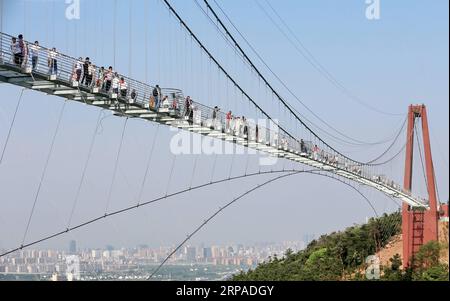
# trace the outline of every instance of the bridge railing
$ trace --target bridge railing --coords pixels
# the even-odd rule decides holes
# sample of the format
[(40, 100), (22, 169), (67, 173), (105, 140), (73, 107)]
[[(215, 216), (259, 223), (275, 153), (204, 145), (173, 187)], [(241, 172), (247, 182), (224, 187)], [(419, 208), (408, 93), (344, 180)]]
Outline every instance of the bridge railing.
[[(95, 93), (100, 95), (113, 96), (112, 84), (107, 92), (106, 85), (105, 74), (101, 75), (101, 68), (92, 63), (93, 71), (90, 84), (81, 83), (84, 73), (84, 69), (82, 66), (80, 81), (77, 81), (76, 64), (84, 64), (80, 60), (66, 55), (57, 51), (53, 51), (40, 45), (36, 46), (28, 41), (24, 41), (26, 46), (25, 56), (14, 55), (12, 45), (12, 36), (2, 33), (0, 37), (1, 60), (4, 63), (24, 69), (28, 73), (51, 77), (52, 75), (54, 80), (79, 89), (82, 91)], [(127, 85), (126, 95), (122, 96), (119, 89), (117, 99), (127, 100), (134, 104), (144, 107), (149, 107), (150, 99), (154, 87), (128, 77), (122, 74), (117, 73), (118, 80), (123, 77)], [(131, 100), (131, 94), (134, 89), (136, 97)], [(33, 54), (38, 58), (34, 61)], [(108, 71), (108, 66), (106, 66), (104, 71)]]
[[(25, 56), (18, 58), (14, 56), (11, 42), (12, 36), (2, 33), (0, 42), (1, 46), (1, 58), (4, 62), (25, 70), (29, 73), (39, 74), (43, 76), (53, 77), (54, 80), (84, 91), (111, 98), (116, 98), (151, 111), (156, 111), (156, 101), (153, 96), (154, 87), (130, 78), (117, 72), (117, 78), (124, 78), (127, 85), (126, 95), (122, 96), (120, 90), (113, 94), (113, 84), (107, 86), (104, 72), (108, 72), (107, 65), (102, 73), (101, 68), (92, 63), (92, 77), (89, 85), (80, 81), (84, 76), (84, 67), (81, 68), (80, 80), (77, 80), (76, 66), (84, 64), (82, 60), (74, 58), (42, 46), (36, 46), (28, 41), (24, 41), (27, 50)], [(298, 151), (299, 141), (291, 137), (286, 133), (276, 128), (272, 129), (262, 126), (251, 120), (246, 120), (242, 117), (236, 117), (227, 122), (225, 112), (217, 112), (213, 119), (214, 109), (194, 101), (194, 108), (197, 123), (220, 130), (226, 131), (238, 137), (284, 149), (290, 148), (294, 151)], [(175, 89), (162, 89), (162, 97), (168, 96), (168, 103), (163, 103), (160, 98), (160, 107), (167, 109), (176, 109), (173, 113), (180, 115), (186, 110), (182, 91)], [(36, 54), (37, 59), (33, 64), (33, 54)]]
[[(155, 87), (130, 78), (117, 72), (118, 79), (123, 78), (127, 84), (126, 94), (122, 95), (120, 90), (113, 94), (112, 87), (107, 91), (105, 78), (101, 73), (101, 68), (92, 63), (92, 82), (88, 85), (77, 80), (76, 65), (82, 63), (80, 60), (41, 46), (35, 48), (32, 43), (25, 41), (27, 51), (24, 57), (13, 54), (19, 48), (12, 48), (12, 36), (1, 32), (0, 39), (0, 60), (2, 64), (7, 64), (17, 68), (26, 73), (44, 76), (54, 81), (101, 97), (121, 101), (151, 112), (166, 110), (170, 116), (188, 120), (194, 124), (209, 128), (219, 133), (232, 135), (249, 143), (257, 143), (263, 145), (269, 145), (277, 149), (296, 153), (344, 170), (410, 195), (409, 191), (404, 191), (399, 185), (383, 177), (373, 173), (369, 166), (359, 164), (327, 149), (321, 149), (312, 142), (303, 142), (299, 139), (294, 138), (282, 131), (276, 126), (270, 127), (259, 124), (258, 121), (244, 119), (243, 117), (236, 117), (227, 121), (226, 112), (219, 111), (195, 101), (189, 111), (186, 107), (183, 93), (180, 89), (162, 88), (162, 98), (168, 96), (167, 101), (160, 103), (160, 108), (155, 108), (156, 102), (153, 96), (153, 91)], [(53, 67), (54, 59), (57, 63), (57, 69)], [(82, 67), (81, 79), (85, 70)], [(33, 54), (37, 55), (37, 60), (33, 58)], [(105, 65), (105, 70), (109, 69)]]

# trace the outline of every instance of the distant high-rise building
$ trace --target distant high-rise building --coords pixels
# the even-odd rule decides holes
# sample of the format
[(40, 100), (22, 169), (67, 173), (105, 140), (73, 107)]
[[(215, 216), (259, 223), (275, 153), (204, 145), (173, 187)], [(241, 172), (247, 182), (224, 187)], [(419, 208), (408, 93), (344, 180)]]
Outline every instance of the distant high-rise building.
[(185, 250), (186, 260), (189, 262), (195, 262), (196, 260), (196, 248), (194, 247), (186, 247)]
[(72, 254), (76, 254), (77, 250), (76, 246), (76, 242), (75, 240), (71, 240), (69, 244), (69, 253)]
[(203, 257), (204, 259), (208, 259), (212, 258), (212, 251), (210, 247), (207, 247), (203, 248)]
[(197, 259), (204, 259), (204, 255), (203, 250), (205, 248), (204, 243), (199, 244), (201, 245), (196, 246), (196, 249)]
[(102, 255), (104, 258), (108, 258), (107, 259), (111, 257), (111, 251), (107, 250), (106, 250), (102, 252)]
[(212, 258), (219, 258), (220, 256), (220, 247), (216, 246), (212, 246), (211, 249), (212, 254)]
[(101, 257), (102, 253), (100, 250), (92, 250), (91, 253), (91, 255), (93, 259), (97, 259)]

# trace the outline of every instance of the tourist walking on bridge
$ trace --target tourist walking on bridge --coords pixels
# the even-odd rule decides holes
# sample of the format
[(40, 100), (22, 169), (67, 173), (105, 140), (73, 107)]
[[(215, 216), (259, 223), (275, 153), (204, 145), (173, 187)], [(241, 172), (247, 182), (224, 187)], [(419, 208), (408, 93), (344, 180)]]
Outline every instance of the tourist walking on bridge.
[(137, 99), (137, 93), (135, 89), (133, 89), (130, 96), (130, 103), (135, 103)]
[(25, 67), (27, 63), (28, 53), (28, 47), (26, 43), (23, 38), (23, 36), (21, 33), (18, 37), (18, 43), (20, 50), (19, 60), (19, 64), (21, 67)]
[(248, 140), (248, 123), (246, 118), (245, 117), (244, 115), (242, 118), (243, 128), (243, 132), (244, 138)]
[(113, 93), (117, 95), (119, 94), (119, 84), (120, 82), (118, 73), (117, 72), (113, 75), (112, 84)]
[(319, 158), (319, 154), (320, 150), (318, 146), (316, 144), (313, 149), (313, 155), (315, 161), (316, 159), (316, 162)]
[(113, 69), (111, 65), (106, 72), (104, 77), (105, 81), (105, 91), (108, 93), (111, 87), (113, 76)]
[(81, 85), (82, 84), (88, 85), (87, 82), (89, 72), (89, 68), (90, 58), (88, 57), (87, 56), (83, 64), (83, 76), (81, 81)]
[(95, 69), (94, 65), (90, 62), (89, 61), (88, 68), (88, 73), (86, 77), (86, 86), (90, 87), (92, 84), (95, 74)]
[(230, 125), (232, 117), (232, 111), (229, 111), (226, 115), (226, 131), (229, 132), (230, 130)]
[(48, 62), (49, 72), (48, 70), (49, 75), (57, 75), (58, 69), (57, 63), (57, 59), (58, 55), (55, 47), (54, 47), (49, 51), (48, 58)]
[(78, 82), (80, 81), (82, 73), (83, 63), (83, 59), (80, 57), (75, 64), (74, 69), (74, 80)]
[(213, 110), (212, 121), (212, 126), (215, 130), (218, 126), (218, 117), (220, 110), (221, 109), (217, 107), (219, 106), (215, 106)]
[(17, 41), (18, 40), (14, 37), (12, 37), (11, 46), (10, 45), (11, 51), (11, 53), (13, 57), (13, 60), (15, 64), (20, 66), (20, 60), (21, 52), (19, 44)]
[(300, 149), (301, 153), (307, 153), (307, 152), (304, 140), (302, 138), (300, 141)]
[(96, 87), (99, 88), (104, 89), (104, 84), (105, 70), (103, 66), (102, 66), (99, 71), (98, 73), (98, 77), (96, 81)]
[(128, 86), (124, 78), (125, 77), (121, 77), (119, 85), (120, 87), (120, 93), (122, 98), (126, 98), (127, 97), (128, 87)]
[(162, 92), (161, 91), (161, 87), (160, 89), (159, 85), (155, 85), (157, 86), (153, 89), (153, 96), (155, 99), (155, 110), (158, 110), (160, 106)]
[(39, 52), (40, 48), (39, 43), (38, 41), (34, 41), (36, 42), (29, 48), (31, 48), (31, 52), (32, 70), (34, 71), (36, 70), (38, 63)]
[(185, 101), (185, 109), (184, 116), (189, 118), (191, 114), (192, 106), (192, 101), (190, 97), (191, 96), (187, 96), (186, 100)]

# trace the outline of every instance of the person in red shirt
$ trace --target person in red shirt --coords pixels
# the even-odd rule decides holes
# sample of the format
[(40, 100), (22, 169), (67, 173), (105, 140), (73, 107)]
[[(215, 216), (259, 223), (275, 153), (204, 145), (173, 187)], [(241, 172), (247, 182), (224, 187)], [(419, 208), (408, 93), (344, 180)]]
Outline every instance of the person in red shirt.
[(316, 144), (313, 149), (314, 160), (318, 160), (319, 158), (319, 152), (320, 150), (318, 146)]
[(228, 131), (230, 128), (230, 124), (232, 117), (232, 113), (230, 110), (226, 115), (226, 130)]

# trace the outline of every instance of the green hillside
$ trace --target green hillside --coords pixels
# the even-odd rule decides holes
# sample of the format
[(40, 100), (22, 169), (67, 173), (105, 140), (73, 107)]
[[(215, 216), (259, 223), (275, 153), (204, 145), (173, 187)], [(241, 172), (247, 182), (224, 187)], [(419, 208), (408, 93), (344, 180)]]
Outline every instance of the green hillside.
[[(341, 232), (337, 232), (322, 236), (308, 245), (306, 249), (294, 254), (290, 249), (283, 258), (271, 258), (266, 262), (261, 264), (253, 270), (233, 276), (231, 280), (238, 281), (327, 281), (350, 280), (365, 280), (366, 258), (386, 246), (393, 237), (401, 233), (401, 215), (399, 212), (369, 220), (367, 224), (353, 226)], [(425, 245), (417, 256), (414, 270), (400, 271), (401, 260), (398, 256), (393, 256), (390, 267), (382, 267), (380, 280), (448, 280), (448, 266), (439, 264), (439, 257), (440, 247), (438, 242)]]

